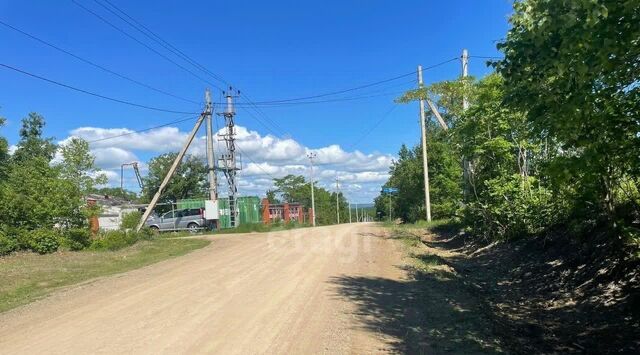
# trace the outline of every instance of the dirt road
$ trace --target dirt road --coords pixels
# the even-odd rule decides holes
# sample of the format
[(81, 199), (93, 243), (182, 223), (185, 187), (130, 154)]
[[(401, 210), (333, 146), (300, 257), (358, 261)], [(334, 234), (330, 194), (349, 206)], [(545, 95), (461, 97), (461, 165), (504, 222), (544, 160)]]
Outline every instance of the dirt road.
[(353, 353), (358, 354), (403, 351), (403, 329), (384, 329), (383, 323), (392, 328), (393, 322), (384, 322), (392, 313), (405, 313), (404, 301), (407, 297), (395, 293), (406, 275), (401, 267), (402, 251), (395, 241), (381, 237), (381, 229), (372, 224), (349, 224), (344, 225), (261, 234), (215, 236), (210, 246), (188, 255), (116, 276), (95, 281), (61, 291), (45, 299), (0, 315), (0, 353), (204, 353)]

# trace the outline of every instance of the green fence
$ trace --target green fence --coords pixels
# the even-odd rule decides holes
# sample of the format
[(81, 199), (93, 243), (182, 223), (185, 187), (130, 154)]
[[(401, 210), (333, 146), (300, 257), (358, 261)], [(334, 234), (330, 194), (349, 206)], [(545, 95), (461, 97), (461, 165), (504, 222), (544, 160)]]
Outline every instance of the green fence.
[[(257, 196), (247, 196), (237, 198), (237, 209), (239, 213), (239, 224), (261, 223), (261, 210), (262, 212), (261, 199)], [(218, 224), (221, 229), (231, 228), (230, 221), (229, 198), (220, 198), (218, 203), (220, 216)], [(177, 201), (177, 209), (198, 208), (204, 208), (205, 204), (205, 199), (186, 199)]]

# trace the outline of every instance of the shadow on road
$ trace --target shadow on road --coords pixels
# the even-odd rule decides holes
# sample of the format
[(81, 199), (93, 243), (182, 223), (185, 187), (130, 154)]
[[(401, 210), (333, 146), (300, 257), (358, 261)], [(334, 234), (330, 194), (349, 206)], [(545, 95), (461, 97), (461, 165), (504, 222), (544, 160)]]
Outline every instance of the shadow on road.
[(348, 299), (357, 306), (356, 315), (361, 328), (383, 338), (392, 352), (416, 354), (465, 353), (500, 353), (499, 343), (490, 335), (490, 327), (481, 316), (473, 297), (461, 291), (458, 282), (452, 274), (444, 272), (426, 274), (412, 269), (415, 278), (406, 281), (381, 278), (342, 276), (330, 280), (337, 286), (339, 295)]

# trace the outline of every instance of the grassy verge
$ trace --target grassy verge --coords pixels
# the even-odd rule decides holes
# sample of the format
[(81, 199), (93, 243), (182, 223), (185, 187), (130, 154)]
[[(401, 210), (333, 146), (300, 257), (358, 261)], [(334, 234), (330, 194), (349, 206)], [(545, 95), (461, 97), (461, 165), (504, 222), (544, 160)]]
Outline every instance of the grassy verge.
[(66, 251), (45, 255), (40, 255), (32, 253), (19, 253), (5, 257), (0, 257), (0, 312), (31, 302), (46, 295), (59, 288), (102, 276), (115, 274), (138, 268), (166, 259), (186, 254), (191, 251), (208, 245), (210, 241), (199, 239), (185, 239), (181, 240), (160, 238), (152, 241), (142, 241), (130, 247), (115, 251), (106, 251), (102, 252), (88, 251), (72, 252)]

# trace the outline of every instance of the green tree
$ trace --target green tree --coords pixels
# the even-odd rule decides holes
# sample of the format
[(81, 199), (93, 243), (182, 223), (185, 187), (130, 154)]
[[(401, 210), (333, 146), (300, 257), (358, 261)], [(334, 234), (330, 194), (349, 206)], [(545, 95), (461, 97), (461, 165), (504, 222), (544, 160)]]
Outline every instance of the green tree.
[(76, 186), (79, 192), (85, 195), (94, 189), (94, 186), (104, 184), (108, 181), (105, 174), (101, 173), (95, 164), (95, 158), (90, 152), (88, 142), (80, 138), (73, 137), (67, 144), (63, 145), (60, 149), (63, 160), (59, 165), (62, 178), (69, 180)]
[(41, 157), (37, 157), (18, 163), (13, 163), (4, 183), (0, 185), (0, 223), (11, 226), (31, 230), (41, 228), (51, 228), (57, 223), (63, 225), (82, 225), (84, 221), (83, 208), (84, 202), (78, 189), (71, 181), (61, 178), (59, 168), (51, 166), (47, 160)]
[(20, 140), (17, 145), (17, 148), (13, 155), (13, 160), (19, 163), (36, 158), (40, 158), (50, 162), (53, 158), (57, 148), (53, 142), (53, 138), (43, 138), (43, 132), (45, 124), (44, 117), (32, 111), (27, 117), (22, 120), (22, 126), (19, 133), (20, 137)]
[(640, 163), (638, 156), (640, 148), (640, 87), (638, 80), (640, 76), (640, 0), (598, 0), (584, 1), (527, 0), (515, 2), (515, 12), (511, 18), (512, 27), (499, 47), (506, 57), (495, 65), (505, 79), (506, 103), (527, 113), (527, 120), (535, 134), (552, 143), (547, 172), (555, 190), (563, 193), (562, 199), (572, 201), (574, 218), (582, 224), (594, 225), (601, 217), (615, 224), (619, 218), (636, 218), (640, 212), (635, 202), (635, 212), (628, 217), (616, 213), (616, 208), (633, 201), (633, 193), (638, 190)]
[[(180, 199), (203, 197), (207, 195), (208, 184), (207, 181), (207, 169), (205, 163), (200, 159), (194, 156), (187, 156), (183, 160), (160, 198), (160, 202), (174, 202)], [(149, 163), (149, 172), (147, 176), (143, 178), (144, 182), (144, 188), (142, 191), (142, 199), (147, 202), (151, 200), (154, 195), (158, 190), (161, 183), (173, 162), (177, 156), (177, 153), (166, 153), (152, 159)]]
[[(311, 208), (311, 187), (309, 182), (307, 182), (303, 176), (288, 175), (282, 178), (278, 178), (274, 179), (275, 193), (283, 202), (296, 203), (301, 203), (306, 209)], [(316, 184), (314, 191), (316, 214), (316, 223), (320, 225), (326, 225), (337, 223), (336, 199), (336, 192), (330, 192)], [(341, 192), (337, 198), (342, 215), (341, 222), (346, 221), (345, 213), (348, 214), (348, 202)]]

